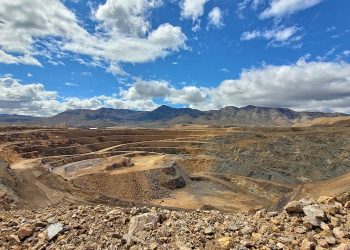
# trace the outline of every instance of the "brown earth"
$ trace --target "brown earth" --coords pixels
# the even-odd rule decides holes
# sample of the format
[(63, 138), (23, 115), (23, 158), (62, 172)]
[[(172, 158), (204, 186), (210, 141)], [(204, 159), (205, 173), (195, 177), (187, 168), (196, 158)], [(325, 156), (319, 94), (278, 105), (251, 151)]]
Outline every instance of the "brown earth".
[[(350, 129), (345, 127), (333, 128), (328, 127), (290, 128), (213, 128), (206, 126), (177, 126), (167, 129), (117, 129), (91, 130), (87, 129), (17, 128), (3, 129), (0, 134), (0, 157), (11, 165), (0, 163), (1, 168), (0, 175), (1, 179), (0, 188), (3, 206), (8, 209), (12, 207), (23, 208), (42, 208), (48, 205), (72, 203), (87, 204), (105, 203), (122, 205), (141, 204), (148, 204), (186, 209), (198, 209), (202, 207), (214, 207), (223, 211), (232, 212), (246, 211), (259, 208), (280, 209), (291, 199), (308, 196), (333, 195), (343, 191), (350, 191), (349, 181), (350, 163)], [(132, 165), (123, 167), (120, 163), (127, 159)]]

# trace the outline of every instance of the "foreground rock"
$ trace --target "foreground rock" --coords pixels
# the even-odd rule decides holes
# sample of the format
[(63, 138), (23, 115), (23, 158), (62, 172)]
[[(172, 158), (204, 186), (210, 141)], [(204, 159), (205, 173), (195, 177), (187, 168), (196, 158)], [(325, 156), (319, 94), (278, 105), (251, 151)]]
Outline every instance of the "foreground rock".
[(48, 240), (51, 240), (55, 238), (59, 233), (63, 231), (64, 227), (63, 229), (63, 223), (59, 222), (52, 224), (48, 226), (47, 230), (47, 234)]
[(249, 249), (350, 249), (350, 209), (344, 205), (349, 202), (347, 194), (341, 196), (322, 198), (317, 201), (309, 200), (294, 201), (287, 205), (285, 210), (281, 212), (269, 212), (265, 210), (259, 210), (254, 214), (248, 213), (226, 214), (215, 210), (207, 211), (200, 210), (190, 212), (151, 208), (118, 208), (99, 205), (94, 207), (73, 205), (58, 207), (52, 207), (41, 210), (29, 211), (8, 211), (0, 213), (0, 249), (144, 249), (238, 249), (242, 250)]

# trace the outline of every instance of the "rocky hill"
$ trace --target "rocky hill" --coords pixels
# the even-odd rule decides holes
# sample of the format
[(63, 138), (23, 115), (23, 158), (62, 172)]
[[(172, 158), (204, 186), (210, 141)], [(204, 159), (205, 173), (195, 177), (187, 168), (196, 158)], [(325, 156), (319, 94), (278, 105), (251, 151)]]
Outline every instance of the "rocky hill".
[(226, 214), (213, 210), (199, 210), (190, 212), (182, 211), (173, 211), (160, 208), (126, 208), (102, 206), (87, 206), (69, 205), (48, 208), (32, 211), (24, 210), (0, 212), (0, 226), (1, 230), (0, 249), (153, 249), (280, 249), (329, 249), (346, 250), (350, 249), (350, 193), (344, 193), (334, 197), (320, 197), (317, 201), (310, 199), (305, 199), (288, 203), (282, 212), (268, 212), (265, 210), (251, 211), (249, 213)]
[(124, 109), (119, 109), (103, 108), (96, 110), (89, 110), (83, 109), (73, 110), (69, 110), (51, 117), (44, 118), (15, 116), (0, 116), (0, 123), (15, 124), (37, 124), (49, 126), (65, 125), (72, 127), (106, 127), (119, 125), (153, 127), (171, 126), (175, 124), (200, 124), (222, 126), (267, 126), (276, 125), (287, 126), (322, 117), (337, 117), (341, 114), (314, 112), (299, 112), (285, 108), (279, 108), (259, 107), (250, 105), (240, 108), (231, 106), (216, 110), (204, 111), (188, 108), (174, 108), (164, 105), (152, 111), (136, 111)]
[(18, 115), (0, 114), (0, 122), (5, 123), (20, 123), (18, 122), (27, 123), (35, 122), (40, 119), (35, 117), (30, 116)]

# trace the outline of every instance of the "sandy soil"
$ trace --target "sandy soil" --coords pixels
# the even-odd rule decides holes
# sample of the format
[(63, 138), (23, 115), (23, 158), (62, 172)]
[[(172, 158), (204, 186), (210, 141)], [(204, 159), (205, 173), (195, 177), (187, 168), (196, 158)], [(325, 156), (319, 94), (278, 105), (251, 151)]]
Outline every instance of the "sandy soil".
[(12, 164), (11, 165), (11, 169), (16, 170), (23, 170), (35, 168), (33, 167), (39, 164), (38, 159), (28, 159), (26, 160), (21, 160)]
[(162, 165), (162, 161), (167, 157), (163, 155), (152, 155), (154, 156), (149, 156), (133, 157), (131, 161), (135, 164), (133, 166), (118, 170), (117, 170), (112, 171), (113, 176), (114, 175), (129, 173), (141, 171), (144, 171), (159, 168), (164, 168), (164, 165)]
[(300, 197), (311, 196), (315, 198), (316, 198), (322, 195), (327, 196), (333, 196), (343, 192), (350, 192), (350, 173), (328, 180), (322, 181), (321, 181), (305, 184), (300, 186), (300, 190), (296, 195), (296, 199)]
[(209, 205), (218, 209), (229, 212), (247, 211), (251, 208), (261, 208), (262, 206), (257, 200), (252, 197), (238, 193), (236, 193), (224, 186), (219, 184), (206, 181), (197, 181), (199, 182), (194, 182), (185, 188), (174, 192), (170, 198), (158, 199), (151, 202), (154, 204), (172, 207), (177, 207), (187, 209), (199, 209), (205, 205)]

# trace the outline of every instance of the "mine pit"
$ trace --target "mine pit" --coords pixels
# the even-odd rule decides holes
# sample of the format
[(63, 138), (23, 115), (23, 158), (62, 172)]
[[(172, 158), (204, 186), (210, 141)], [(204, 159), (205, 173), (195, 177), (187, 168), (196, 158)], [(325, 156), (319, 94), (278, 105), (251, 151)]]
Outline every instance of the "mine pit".
[[(280, 209), (291, 199), (299, 196), (326, 194), (331, 191), (321, 186), (331, 185), (334, 189), (344, 191), (348, 187), (338, 186), (331, 181), (337, 178), (338, 183), (345, 183), (350, 167), (349, 131), (345, 128), (302, 128), (298, 129), (264, 128), (197, 128), (195, 126), (164, 129), (102, 129), (98, 130), (76, 129), (34, 129), (9, 130), (0, 135), (0, 156), (9, 164), (13, 179), (3, 182), (16, 184), (6, 186), (6, 192), (14, 197), (12, 206), (29, 206), (35, 208), (69, 202), (89, 204), (94, 203), (140, 204), (193, 210), (210, 208), (228, 212), (236, 212), (262, 208), (271, 209)], [(313, 183), (317, 183), (317, 189), (313, 189)], [(1, 170), (5, 168), (1, 163)]]

